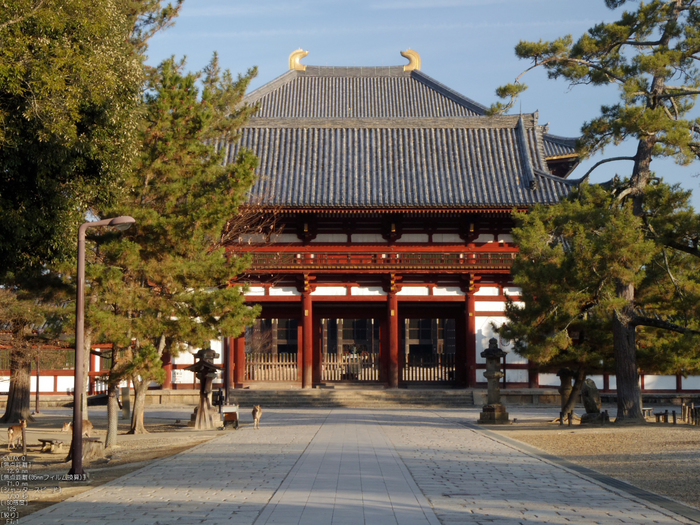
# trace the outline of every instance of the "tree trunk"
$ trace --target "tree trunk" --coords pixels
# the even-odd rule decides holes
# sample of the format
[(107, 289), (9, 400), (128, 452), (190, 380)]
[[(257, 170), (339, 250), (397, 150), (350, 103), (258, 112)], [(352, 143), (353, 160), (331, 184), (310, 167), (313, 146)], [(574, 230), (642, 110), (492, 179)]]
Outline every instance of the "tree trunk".
[(118, 402), (119, 384), (120, 382), (116, 375), (117, 358), (118, 354), (117, 349), (113, 347), (108, 384), (108, 397), (107, 404), (108, 422), (107, 433), (105, 443), (106, 448), (117, 446), (119, 408)]
[(30, 401), (31, 397), (30, 393), (31, 381), (31, 361), (25, 354), (24, 349), (19, 349), (15, 348), (11, 350), (11, 368), (10, 383), (5, 414), (0, 420), (3, 423), (18, 423), (20, 419), (33, 420), (30, 411)]
[(135, 396), (132, 416), (131, 427), (128, 433), (131, 434), (143, 434), (148, 433), (144, 425), (145, 400), (149, 382), (136, 376), (131, 378), (134, 385)]
[(562, 412), (566, 415), (573, 412), (581, 392), (582, 386), (584, 382), (586, 376), (584, 368), (580, 368), (576, 373), (574, 383), (570, 394), (563, 408)]
[(89, 374), (90, 369), (92, 333), (92, 329), (84, 329), (84, 350), (83, 367), (84, 389), (85, 394), (82, 398), (82, 408), (83, 419), (89, 419), (88, 408), (88, 403), (90, 379)]
[(634, 317), (633, 307), (634, 295), (634, 286), (630, 284), (619, 283), (617, 287), (617, 296), (624, 299), (628, 302), (624, 308), (613, 315), (613, 332), (615, 367), (617, 390), (617, 412), (616, 423), (645, 423), (642, 412), (641, 393), (636, 357), (636, 328), (631, 322)]
[(105, 445), (106, 448), (118, 446), (117, 444), (119, 409), (117, 397), (119, 385), (110, 383), (108, 390), (107, 410), (108, 416), (108, 424)]

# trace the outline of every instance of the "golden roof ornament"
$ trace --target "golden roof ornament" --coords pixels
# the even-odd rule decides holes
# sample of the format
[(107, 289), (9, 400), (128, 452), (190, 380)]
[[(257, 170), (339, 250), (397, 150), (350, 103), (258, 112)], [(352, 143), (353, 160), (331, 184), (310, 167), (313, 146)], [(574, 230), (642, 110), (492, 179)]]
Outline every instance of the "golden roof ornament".
[(289, 57), (289, 69), (293, 70), (306, 71), (306, 65), (300, 63), (300, 60), (305, 57), (310, 53), (300, 48), (291, 53)]
[(400, 54), (409, 60), (408, 64), (404, 66), (404, 71), (421, 70), (421, 60), (420, 56), (416, 51), (409, 49), (405, 51), (401, 51)]

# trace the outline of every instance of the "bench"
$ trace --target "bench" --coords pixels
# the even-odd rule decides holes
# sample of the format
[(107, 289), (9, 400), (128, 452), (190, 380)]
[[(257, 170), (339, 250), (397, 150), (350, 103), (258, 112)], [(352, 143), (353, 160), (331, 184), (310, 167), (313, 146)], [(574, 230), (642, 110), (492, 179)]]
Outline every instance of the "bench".
[(48, 452), (52, 453), (57, 450), (62, 450), (63, 441), (56, 439), (40, 439), (38, 440), (42, 445), (41, 452)]
[(646, 419), (646, 417), (651, 417), (653, 413), (654, 408), (644, 407), (642, 409), (643, 415)]

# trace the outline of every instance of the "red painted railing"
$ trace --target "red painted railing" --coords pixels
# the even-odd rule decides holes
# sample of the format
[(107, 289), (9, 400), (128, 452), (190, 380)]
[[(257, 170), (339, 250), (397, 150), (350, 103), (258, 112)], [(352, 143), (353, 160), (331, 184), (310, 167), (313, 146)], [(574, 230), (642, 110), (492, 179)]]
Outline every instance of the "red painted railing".
[(390, 271), (412, 269), (465, 270), (480, 268), (506, 270), (510, 268), (516, 254), (512, 252), (414, 253), (395, 252), (387, 253), (335, 253), (327, 252), (305, 253), (281, 252), (253, 252), (250, 270), (265, 270), (288, 271), (317, 269), (338, 270), (359, 270)]

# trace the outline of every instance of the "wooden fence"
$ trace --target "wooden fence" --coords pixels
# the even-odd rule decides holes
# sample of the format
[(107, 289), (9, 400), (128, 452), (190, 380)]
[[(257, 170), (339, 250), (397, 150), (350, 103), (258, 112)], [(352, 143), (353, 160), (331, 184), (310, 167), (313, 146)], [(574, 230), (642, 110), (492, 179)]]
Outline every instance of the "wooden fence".
[(359, 381), (379, 381), (379, 353), (372, 353), (364, 352), (359, 355), (323, 354), (322, 381), (340, 381), (344, 380)]
[[(379, 354), (363, 352), (359, 355), (323, 354), (322, 371), (322, 381), (341, 381), (372, 382), (379, 381)], [(298, 367), (297, 354), (290, 354), (253, 353), (246, 354), (245, 381), (298, 381)], [(450, 382), (454, 380), (455, 362), (454, 354), (438, 354), (430, 356), (416, 357), (409, 356), (402, 369), (401, 380), (408, 382)]]
[(266, 353), (251, 353), (246, 355), (245, 376), (245, 380), (252, 381), (298, 381), (298, 371), (297, 354), (285, 353), (278, 354)]
[(407, 382), (411, 381), (428, 382), (450, 382), (454, 380), (455, 362), (455, 354), (434, 354), (429, 356), (408, 356), (402, 370), (402, 380)]

